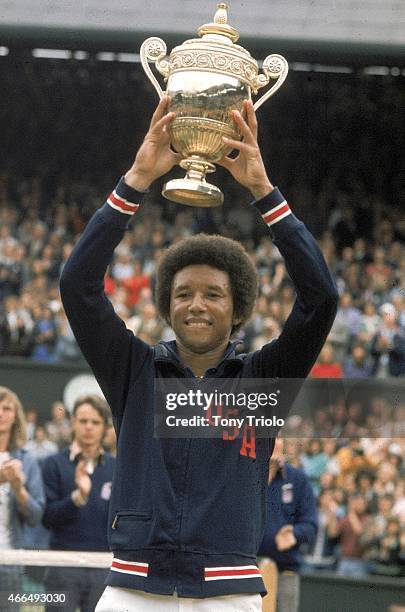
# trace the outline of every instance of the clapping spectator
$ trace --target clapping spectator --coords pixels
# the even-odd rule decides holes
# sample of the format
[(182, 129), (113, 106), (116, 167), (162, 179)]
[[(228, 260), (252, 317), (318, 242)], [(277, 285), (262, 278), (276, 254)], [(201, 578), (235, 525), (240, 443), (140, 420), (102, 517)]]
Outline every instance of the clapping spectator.
[(365, 524), (368, 519), (366, 500), (360, 495), (355, 493), (348, 497), (347, 511), (347, 515), (343, 518), (339, 520), (336, 516), (330, 520), (328, 527), (328, 534), (330, 538), (339, 538), (340, 548), (340, 556), (337, 568), (337, 574), (341, 576), (362, 577), (367, 575), (367, 570), (366, 563), (363, 558), (364, 547), (361, 543), (361, 536)]
[[(21, 548), (23, 543), (23, 529), (26, 524), (33, 526), (39, 523), (42, 517), (45, 501), (41, 473), (36, 459), (23, 447), (26, 442), (26, 424), (22, 405), (18, 397), (10, 388), (0, 387), (0, 505), (1, 509), (0, 518), (0, 548)], [(22, 567), (0, 567), (0, 590), (4, 592), (21, 592)], [(13, 610), (13, 606), (7, 606), (7, 602), (2, 602), (2, 611)]]
[[(72, 414), (73, 441), (69, 447), (58, 453), (50, 456), (44, 461), (43, 472), (46, 495), (46, 506), (44, 516), (44, 524), (51, 532), (50, 547), (55, 550), (100, 551), (108, 551), (107, 535), (108, 511), (115, 460), (102, 448), (102, 441), (111, 416), (109, 407), (105, 401), (97, 396), (89, 395), (76, 400)], [(44, 582), (49, 590), (70, 591), (70, 603), (63, 608), (68, 612), (74, 612), (78, 608), (83, 612), (89, 612), (94, 609), (104, 587), (104, 580), (108, 571), (101, 569), (87, 569), (85, 576), (81, 567), (50, 567)]]
[(298, 571), (302, 562), (302, 557), (300, 553), (300, 545), (311, 545), (314, 539), (318, 522), (316, 503), (309, 480), (303, 471), (286, 463), (283, 454), (283, 439), (277, 438), (274, 451), (269, 467), (269, 482), (267, 492), (267, 516), (265, 532), (258, 554), (269, 558), (275, 562), (279, 571), (278, 580), (277, 605), (277, 612), (298, 612), (300, 580)]

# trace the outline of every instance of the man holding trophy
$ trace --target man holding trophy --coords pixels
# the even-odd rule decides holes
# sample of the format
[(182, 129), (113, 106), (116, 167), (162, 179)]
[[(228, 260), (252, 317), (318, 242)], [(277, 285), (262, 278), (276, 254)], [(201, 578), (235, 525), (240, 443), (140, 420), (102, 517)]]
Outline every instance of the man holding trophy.
[[(231, 337), (251, 316), (257, 293), (257, 273), (242, 245), (225, 237), (199, 235), (177, 242), (166, 251), (158, 264), (156, 301), (161, 315), (172, 327), (177, 339), (150, 347), (126, 328), (104, 293), (104, 275), (117, 247), (151, 184), (185, 158), (188, 178), (167, 186), (167, 197), (188, 205), (219, 205), (219, 192), (204, 184), (204, 153), (183, 152), (181, 145), (172, 143), (176, 120), (185, 119), (175, 97), (162, 96), (133, 164), (99, 211), (93, 216), (65, 266), (60, 283), (64, 306), (75, 336), (111, 407), (118, 441), (115, 475), (111, 494), (108, 538), (114, 557), (96, 612), (135, 612), (192, 610), (196, 612), (259, 612), (265, 588), (255, 559), (265, 528), (268, 466), (275, 441), (262, 437), (246, 447), (239, 437), (233, 440), (198, 438), (156, 438), (154, 434), (155, 378), (206, 379), (215, 378), (305, 378), (313, 366), (332, 325), (337, 305), (337, 292), (318, 245), (304, 225), (294, 215), (278, 188), (273, 186), (267, 174), (257, 142), (257, 120), (249, 94), (237, 109), (229, 107), (224, 116), (231, 129), (219, 137), (224, 154), (210, 158), (223, 166), (254, 196), (254, 204), (283, 256), (297, 294), (296, 302), (279, 338), (252, 354), (237, 355)], [(230, 31), (220, 14), (215, 24), (220, 33), (204, 30), (210, 44), (218, 45), (218, 36)], [(240, 152), (235, 159), (227, 155), (233, 148)]]

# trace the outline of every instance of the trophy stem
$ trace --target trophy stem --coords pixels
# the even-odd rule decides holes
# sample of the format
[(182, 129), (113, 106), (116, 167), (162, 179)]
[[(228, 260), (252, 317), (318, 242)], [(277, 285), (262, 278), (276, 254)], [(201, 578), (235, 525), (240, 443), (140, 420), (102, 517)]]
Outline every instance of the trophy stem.
[(196, 155), (185, 159), (180, 162), (180, 166), (187, 171), (185, 178), (171, 180), (163, 186), (162, 195), (170, 200), (181, 204), (198, 207), (215, 207), (223, 204), (223, 194), (219, 188), (207, 182), (205, 177), (207, 173), (215, 172), (215, 165)]
[(215, 166), (213, 163), (209, 162), (198, 156), (194, 155), (189, 158), (183, 159), (179, 164), (183, 169), (187, 170), (186, 178), (198, 180), (205, 181), (205, 176), (207, 173), (211, 173), (215, 171)]

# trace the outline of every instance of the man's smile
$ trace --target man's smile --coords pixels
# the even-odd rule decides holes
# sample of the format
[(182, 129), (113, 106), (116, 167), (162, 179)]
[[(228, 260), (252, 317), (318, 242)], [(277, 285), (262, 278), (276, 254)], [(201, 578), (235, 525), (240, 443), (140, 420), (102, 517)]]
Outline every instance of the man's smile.
[(190, 318), (185, 321), (185, 323), (188, 327), (197, 328), (205, 328), (211, 326), (212, 324), (210, 321), (203, 319)]

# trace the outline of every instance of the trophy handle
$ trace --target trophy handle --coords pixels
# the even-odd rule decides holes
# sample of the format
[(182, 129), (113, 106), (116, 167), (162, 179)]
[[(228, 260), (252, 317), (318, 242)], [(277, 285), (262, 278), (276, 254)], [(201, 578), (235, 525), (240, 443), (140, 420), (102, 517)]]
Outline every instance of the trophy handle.
[(159, 99), (163, 99), (164, 93), (153, 73), (149, 65), (149, 61), (153, 62), (154, 60), (157, 69), (166, 79), (169, 74), (169, 60), (166, 55), (167, 49), (165, 42), (161, 39), (157, 37), (150, 37), (143, 42), (140, 49), (140, 55), (141, 63), (145, 72), (158, 93)]
[(257, 90), (269, 83), (270, 79), (277, 79), (277, 81), (264, 95), (255, 102), (254, 107), (255, 111), (270, 97), (279, 89), (287, 77), (288, 71), (288, 64), (286, 60), (283, 56), (276, 54), (268, 55), (263, 62), (263, 70), (264, 74), (259, 74), (256, 78), (255, 85)]

